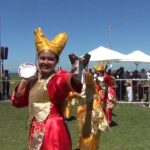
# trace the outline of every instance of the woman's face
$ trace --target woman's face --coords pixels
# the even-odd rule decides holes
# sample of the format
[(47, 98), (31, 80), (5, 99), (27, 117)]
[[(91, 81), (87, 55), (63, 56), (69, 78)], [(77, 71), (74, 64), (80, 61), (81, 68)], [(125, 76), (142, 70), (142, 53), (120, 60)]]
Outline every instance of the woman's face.
[(58, 61), (56, 55), (52, 52), (41, 52), (38, 57), (38, 63), (40, 70), (43, 76), (44, 75), (48, 75), (54, 70), (56, 65), (57, 65)]

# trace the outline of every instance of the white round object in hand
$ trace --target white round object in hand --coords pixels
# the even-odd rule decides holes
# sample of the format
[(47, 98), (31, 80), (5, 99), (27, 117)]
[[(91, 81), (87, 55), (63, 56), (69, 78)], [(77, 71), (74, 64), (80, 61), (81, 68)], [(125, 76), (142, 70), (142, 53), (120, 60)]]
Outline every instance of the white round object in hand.
[(34, 76), (35, 76), (36, 72), (37, 72), (37, 68), (34, 64), (30, 63), (23, 63), (25, 64), (21, 64), (18, 69), (18, 73), (20, 77), (25, 78), (30, 78)]

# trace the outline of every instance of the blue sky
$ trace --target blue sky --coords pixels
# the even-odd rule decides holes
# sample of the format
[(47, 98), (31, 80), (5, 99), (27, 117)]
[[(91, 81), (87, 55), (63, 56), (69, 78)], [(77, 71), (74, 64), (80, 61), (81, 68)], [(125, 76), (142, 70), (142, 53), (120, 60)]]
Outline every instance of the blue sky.
[[(150, 53), (150, 0), (0, 0), (0, 9), (1, 31), (1, 46), (7, 46), (9, 49), (8, 59), (4, 63), (4, 67), (12, 72), (16, 72), (18, 67), (21, 63), (28, 62), (35, 63), (35, 49), (33, 37), (33, 32), (36, 27), (41, 27), (46, 36), (50, 39), (54, 37), (57, 33), (62, 32), (67, 32), (69, 39), (67, 44), (61, 56), (59, 65), (66, 69), (70, 68), (70, 63), (67, 55), (73, 52), (80, 56), (87, 52), (100, 46), (109, 47), (111, 42), (111, 48), (125, 54), (127, 54), (135, 50), (141, 50), (149, 55)], [(110, 41), (109, 32), (108, 33), (110, 23), (112, 27), (112, 37)]]

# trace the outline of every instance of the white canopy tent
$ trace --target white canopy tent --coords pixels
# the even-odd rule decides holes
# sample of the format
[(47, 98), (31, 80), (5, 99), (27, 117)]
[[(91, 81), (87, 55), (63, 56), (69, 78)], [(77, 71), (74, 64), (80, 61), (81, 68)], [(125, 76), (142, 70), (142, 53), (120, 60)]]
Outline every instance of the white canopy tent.
[(137, 66), (142, 63), (150, 63), (150, 55), (148, 55), (143, 52), (139, 50), (136, 50), (132, 52), (127, 55), (122, 59), (121, 58), (120, 62), (133, 62), (136, 66), (136, 70), (137, 68)]
[(150, 55), (145, 54), (145, 53), (139, 50), (136, 50), (132, 52), (127, 55), (125, 55), (125, 57), (119, 61), (128, 62), (143, 63), (150, 63)]
[(121, 53), (117, 51), (113, 50), (110, 49), (102, 46), (101, 46), (97, 48), (88, 52), (91, 56), (90, 61), (92, 63), (100, 61), (104, 61), (110, 64), (113, 63), (122, 63), (120, 62), (126, 63), (124, 62), (131, 63), (131, 62), (134, 63), (136, 66), (136, 70), (137, 68), (137, 66), (142, 63), (148, 63), (146, 64), (150, 63), (150, 55), (148, 55), (143, 52), (139, 50), (136, 50), (131, 53), (130, 53), (127, 55)]
[(113, 62), (119, 61), (121, 59), (125, 58), (125, 55), (121, 53), (114, 50), (112, 50), (108, 48), (106, 48), (102, 46), (101, 46), (97, 48), (89, 52), (88, 52), (91, 56), (90, 61), (106, 61), (110, 63)]

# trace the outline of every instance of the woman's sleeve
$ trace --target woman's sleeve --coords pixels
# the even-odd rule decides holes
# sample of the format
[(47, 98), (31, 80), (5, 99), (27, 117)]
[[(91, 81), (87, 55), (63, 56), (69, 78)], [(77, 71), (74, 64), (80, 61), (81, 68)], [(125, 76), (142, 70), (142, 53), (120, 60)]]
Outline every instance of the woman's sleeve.
[(25, 91), (24, 95), (22, 95), (18, 97), (15, 96), (15, 92), (17, 91), (19, 84), (15, 89), (15, 90), (11, 97), (11, 104), (16, 107), (19, 108), (23, 107), (28, 106), (28, 102), (29, 90), (29, 85), (27, 86)]
[(72, 76), (71, 74), (65, 71), (58, 71), (60, 72), (56, 73), (49, 82), (48, 85), (48, 93), (50, 97), (50, 99), (52, 102), (56, 102), (56, 103), (60, 101), (65, 100), (68, 95), (70, 91), (74, 91), (78, 92), (82, 91), (80, 90), (82, 86), (83, 85), (78, 85), (74, 82), (71, 80)]

